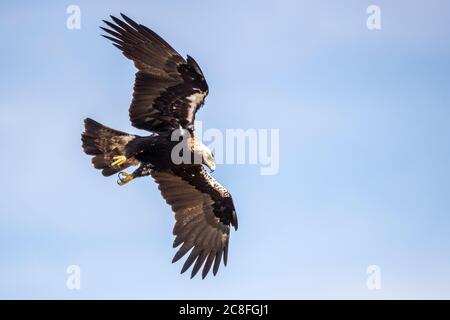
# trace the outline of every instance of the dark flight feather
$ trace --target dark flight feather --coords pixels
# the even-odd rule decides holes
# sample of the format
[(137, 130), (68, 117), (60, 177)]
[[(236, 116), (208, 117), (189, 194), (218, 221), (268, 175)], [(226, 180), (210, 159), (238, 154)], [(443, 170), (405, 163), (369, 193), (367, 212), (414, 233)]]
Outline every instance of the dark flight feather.
[(130, 119), (134, 127), (154, 132), (160, 132), (172, 130), (180, 127), (194, 131), (195, 114), (203, 104), (208, 92), (208, 85), (199, 66), (192, 57), (188, 56), (186, 61), (169, 44), (154, 32), (146, 27), (135, 22), (131, 19), (122, 14), (122, 20), (111, 15), (112, 22), (104, 21), (108, 28), (100, 27), (109, 35), (102, 35), (111, 41), (125, 56), (133, 61), (138, 70), (135, 81), (133, 99), (129, 111)]
[[(182, 273), (194, 265), (191, 273), (191, 277), (195, 276), (203, 265), (202, 278), (206, 277), (212, 266), (214, 275), (217, 273), (222, 257), (225, 265), (227, 261), (227, 254), (230, 231), (230, 225), (237, 228), (238, 224), (232, 199), (228, 191), (224, 188), (200, 165), (176, 167), (172, 169), (152, 171), (152, 175), (158, 185), (162, 195), (174, 211), (176, 221), (173, 232), (176, 237), (174, 241), (174, 247), (181, 245), (174, 257), (173, 262), (179, 261), (187, 252), (191, 251), (182, 268)], [(178, 205), (189, 198), (190, 206)]]

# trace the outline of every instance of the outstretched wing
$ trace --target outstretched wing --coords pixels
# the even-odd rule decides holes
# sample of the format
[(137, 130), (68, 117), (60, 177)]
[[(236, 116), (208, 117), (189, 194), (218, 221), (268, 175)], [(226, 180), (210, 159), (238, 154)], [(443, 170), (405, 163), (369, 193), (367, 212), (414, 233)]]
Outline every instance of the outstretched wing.
[(194, 121), (196, 112), (203, 104), (208, 92), (208, 86), (201, 70), (193, 58), (187, 55), (187, 61), (182, 57), (163, 39), (153, 31), (121, 14), (123, 20), (111, 16), (112, 22), (104, 21), (111, 29), (100, 27), (110, 35), (103, 35), (112, 41), (115, 46), (121, 50), (126, 57), (132, 60), (138, 70), (135, 80), (133, 97), (129, 112), (131, 122), (134, 127), (154, 132), (159, 132), (181, 127), (185, 129), (194, 130)]
[(176, 221), (173, 232), (176, 237), (173, 244), (174, 248), (182, 245), (174, 257), (172, 262), (176, 262), (192, 249), (190, 254), (184, 264), (181, 273), (185, 272), (195, 261), (191, 274), (192, 279), (203, 265), (202, 278), (206, 276), (213, 265), (213, 274), (216, 275), (223, 257), (224, 266), (227, 262), (228, 246), (230, 231), (230, 223), (237, 230), (238, 224), (237, 217), (231, 196), (201, 165), (195, 166), (184, 166), (169, 170), (153, 171), (151, 174), (159, 186), (161, 193), (174, 212)]

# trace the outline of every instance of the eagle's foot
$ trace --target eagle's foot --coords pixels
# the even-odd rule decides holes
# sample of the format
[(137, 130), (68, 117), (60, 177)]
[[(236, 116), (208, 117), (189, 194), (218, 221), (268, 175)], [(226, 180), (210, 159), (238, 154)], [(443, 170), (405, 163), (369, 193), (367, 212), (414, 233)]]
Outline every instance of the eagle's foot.
[(118, 174), (118, 178), (117, 183), (121, 186), (122, 186), (126, 184), (130, 181), (134, 179), (134, 176), (125, 172), (121, 172)]
[(114, 155), (113, 160), (116, 160), (110, 164), (112, 165), (110, 166), (120, 166), (126, 162), (127, 160), (127, 158), (125, 156), (121, 155), (119, 156), (115, 156)]

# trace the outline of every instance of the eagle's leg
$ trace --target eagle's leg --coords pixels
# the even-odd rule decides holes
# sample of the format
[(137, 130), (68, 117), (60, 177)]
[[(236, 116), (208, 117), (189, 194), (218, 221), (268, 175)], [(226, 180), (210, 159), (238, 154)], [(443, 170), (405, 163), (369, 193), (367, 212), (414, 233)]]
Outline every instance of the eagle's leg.
[(146, 164), (141, 164), (140, 167), (133, 172), (133, 176), (136, 178), (138, 177), (142, 177), (150, 175), (152, 169), (154, 169), (154, 167), (153, 165), (149, 163), (144, 163)]
[(117, 182), (120, 186), (124, 185), (135, 178), (142, 177), (150, 175), (151, 170), (155, 167), (154, 166), (150, 164), (140, 164), (142, 165), (131, 174), (129, 174), (125, 172), (120, 172), (118, 176), (119, 178)]

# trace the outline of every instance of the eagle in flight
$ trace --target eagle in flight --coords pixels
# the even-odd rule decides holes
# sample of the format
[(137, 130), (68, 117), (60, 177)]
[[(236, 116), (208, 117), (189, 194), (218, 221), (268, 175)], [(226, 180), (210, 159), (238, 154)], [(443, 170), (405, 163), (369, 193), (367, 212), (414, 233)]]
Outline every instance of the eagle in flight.
[[(173, 231), (175, 237), (173, 248), (180, 247), (171, 262), (175, 262), (191, 251), (182, 268), (181, 274), (192, 266), (191, 278), (195, 276), (203, 265), (202, 278), (206, 277), (211, 267), (215, 276), (222, 260), (226, 266), (231, 224), (237, 231), (238, 223), (236, 213), (230, 193), (209, 174), (203, 165), (214, 171), (216, 166), (213, 153), (195, 135), (194, 121), (196, 113), (202, 106), (208, 93), (208, 86), (203, 73), (193, 58), (188, 55), (186, 60), (163, 39), (153, 31), (121, 14), (122, 20), (111, 15), (112, 22), (103, 21), (109, 28), (100, 27), (108, 34), (103, 36), (111, 41), (128, 59), (132, 60), (138, 70), (135, 77), (133, 98), (129, 110), (129, 116), (133, 126), (151, 133), (147, 136), (133, 135), (107, 127), (89, 118), (84, 121), (85, 130), (82, 134), (82, 146), (85, 153), (92, 156), (92, 163), (105, 177), (118, 173), (118, 184), (123, 185), (136, 178), (151, 175), (158, 185), (162, 195), (173, 211), (176, 221)], [(175, 132), (185, 141), (180, 153), (172, 151), (180, 142), (172, 137)], [(175, 155), (187, 156), (190, 161), (173, 161)], [(132, 174), (122, 171), (131, 166), (139, 166)]]

